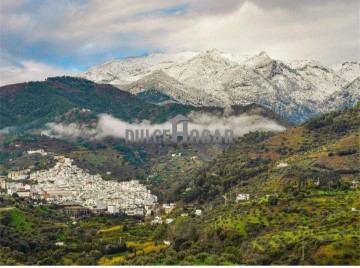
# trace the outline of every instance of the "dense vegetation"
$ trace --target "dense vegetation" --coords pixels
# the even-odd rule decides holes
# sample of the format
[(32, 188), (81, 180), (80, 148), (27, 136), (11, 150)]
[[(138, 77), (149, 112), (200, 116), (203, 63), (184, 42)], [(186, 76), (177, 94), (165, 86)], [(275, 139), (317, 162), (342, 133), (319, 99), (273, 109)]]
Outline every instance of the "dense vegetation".
[[(35, 170), (53, 165), (50, 158), (29, 155), (21, 153), (31, 148), (43, 148), (47, 151), (63, 154), (75, 159), (76, 164), (92, 172), (101, 174), (107, 179), (134, 177), (142, 180), (164, 201), (176, 202), (176, 209), (169, 214), (158, 213), (163, 219), (172, 218), (173, 222), (169, 224), (150, 224), (153, 215), (141, 219), (123, 216), (95, 215), (74, 222), (63, 215), (59, 206), (48, 204), (34, 204), (17, 196), (0, 195), (0, 264), (77, 265), (92, 264), (113, 265), (119, 264), (216, 265), (246, 264), (251, 265), (267, 264), (310, 265), (359, 265), (359, 254), (360, 242), (359, 229), (360, 189), (355, 182), (359, 182), (359, 118), (360, 105), (326, 114), (277, 134), (257, 132), (247, 134), (227, 149), (216, 146), (202, 147), (189, 147), (181, 144), (171, 147), (129, 146), (116, 139), (106, 139), (101, 141), (77, 140), (63, 140), (30, 134), (8, 135), (1, 143), (1, 171), (4, 175), (10, 170), (31, 165)], [(41, 125), (51, 119), (48, 115), (28, 117), (26, 121), (20, 112), (11, 119), (27, 126)], [(61, 113), (71, 120), (94, 120), (91, 115), (84, 119), (79, 111), (71, 109), (84, 107), (70, 103)], [(83, 88), (96, 94), (99, 89), (94, 85), (82, 80), (70, 79), (71, 83), (85, 83)], [(150, 118), (153, 109), (173, 109), (177, 108), (150, 106), (149, 113), (138, 113), (139, 118)], [(21, 90), (14, 95), (7, 95), (4, 99), (10, 103), (1, 112), (11, 112), (10, 102), (21, 94)], [(250, 194), (250, 200), (235, 202), (236, 196), (241, 193)], [(66, 95), (72, 94), (68, 78), (59, 88), (66, 88)], [(57, 86), (60, 78), (46, 82)], [(200, 217), (194, 213), (196, 209), (201, 209), (203, 213)], [(119, 118), (129, 119), (119, 110)], [(175, 154), (181, 153), (183, 157), (171, 157)], [(137, 110), (133, 102), (131, 109)]]
[(137, 93), (136, 96), (142, 100), (143, 100), (150, 103), (159, 104), (165, 101), (168, 101), (173, 100), (170, 97), (160, 92), (155, 89), (150, 89), (145, 91)]
[(78, 114), (73, 119), (80, 121), (96, 118), (96, 114), (107, 113), (130, 122), (136, 119), (140, 120), (147, 119), (158, 122), (162, 122), (180, 113), (187, 114), (192, 107), (176, 104), (165, 106), (156, 106), (139, 99), (129, 93), (120, 90), (109, 85), (98, 85), (90, 81), (82, 79), (69, 77), (56, 77), (54, 78), (49, 78), (44, 82), (31, 82), (24, 84), (5, 86), (0, 89), (0, 116), (1, 128), (13, 126), (20, 127), (25, 129), (42, 127), (45, 123), (61, 119), (61, 116), (75, 108), (82, 109), (89, 109), (91, 113)]
[[(359, 223), (358, 214), (349, 210), (353, 206), (359, 206), (359, 191), (339, 190), (322, 190), (309, 188), (295, 191), (282, 191), (275, 197), (263, 197), (240, 203), (229, 202), (207, 210), (204, 216), (196, 216), (190, 212), (188, 217), (180, 217), (180, 210), (163, 217), (176, 219), (172, 224), (151, 225), (133, 218), (104, 215), (92, 216), (74, 223), (62, 215), (58, 207), (44, 204), (34, 206), (17, 198), (1, 197), (0, 204), (8, 207), (0, 210), (1, 219), (0, 230), (1, 238), (0, 261), (1, 265), (26, 264), (51, 265), (56, 264), (78, 265), (107, 264), (168, 264), (226, 265), (235, 264), (316, 264), (320, 265), (348, 264), (359, 265), (358, 253), (359, 239), (357, 224)], [(164, 239), (172, 242), (170, 246), (164, 245)], [(301, 256), (304, 248), (304, 260)]]
[[(239, 140), (221, 155), (212, 161), (200, 171), (193, 182), (194, 186), (185, 196), (185, 201), (199, 200), (208, 202), (220, 196), (236, 186), (242, 186), (248, 184), (247, 180), (258, 177), (267, 180), (271, 177), (273, 172), (278, 172), (273, 166), (280, 161), (295, 163), (281, 172), (286, 176), (303, 181), (307, 179), (318, 179), (322, 182), (332, 182), (336, 184), (340, 179), (342, 174), (358, 174), (359, 169), (358, 160), (358, 149), (359, 110), (360, 104), (353, 108), (347, 108), (343, 111), (336, 111), (313, 119), (299, 126), (294, 127), (282, 133), (277, 134), (256, 132), (247, 134)], [(332, 155), (344, 156), (336, 159), (339, 163), (346, 160), (346, 171), (342, 165), (331, 167), (321, 162), (331, 161)], [(346, 140), (344, 148), (336, 150), (332, 149), (334, 143)], [(324, 151), (326, 156), (319, 157)], [(315, 157), (319, 158), (318, 162)]]
[[(14, 127), (13, 131), (17, 130), (19, 132), (26, 130), (37, 128), (43, 128), (46, 123), (51, 122), (90, 122), (96, 119), (99, 114), (105, 113), (124, 120), (130, 122), (147, 119), (155, 123), (161, 123), (179, 114), (187, 115), (190, 111), (196, 111), (217, 112), (224, 113), (224, 109), (217, 107), (196, 107), (174, 103), (161, 106), (153, 104), (157, 100), (169, 100), (169, 97), (164, 94), (160, 95), (155, 91), (152, 90), (141, 93), (136, 96), (109, 85), (99, 85), (93, 82), (83, 79), (66, 76), (49, 78), (43, 82), (33, 82), (4, 86), (0, 88), (0, 129), (7, 127)], [(289, 126), (290, 123), (269, 110), (257, 105), (251, 105), (247, 106), (233, 106), (234, 115), (246, 112), (254, 112), (276, 120), (285, 126)]]

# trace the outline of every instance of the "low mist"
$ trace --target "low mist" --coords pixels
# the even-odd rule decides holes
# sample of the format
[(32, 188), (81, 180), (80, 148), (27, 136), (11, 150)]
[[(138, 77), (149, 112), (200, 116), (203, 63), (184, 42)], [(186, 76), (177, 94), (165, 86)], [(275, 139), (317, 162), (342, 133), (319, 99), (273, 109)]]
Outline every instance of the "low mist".
[[(166, 122), (162, 124), (152, 124), (148, 121), (129, 123), (108, 114), (100, 114), (97, 123), (93, 125), (72, 123), (68, 124), (60, 123), (47, 123), (47, 129), (42, 131), (42, 134), (54, 137), (62, 137), (75, 138), (80, 137), (92, 139), (102, 139), (108, 137), (121, 138), (125, 138), (125, 130), (128, 129), (136, 130), (145, 129), (149, 129), (151, 134), (156, 129), (172, 129), (172, 122)], [(274, 121), (258, 115), (247, 115), (245, 114), (237, 116), (220, 116), (209, 114), (196, 112), (192, 112), (187, 116), (190, 120), (189, 124), (189, 132), (192, 128), (201, 131), (206, 128), (212, 132), (218, 129), (221, 131), (225, 129), (232, 129), (236, 138), (250, 132), (259, 131), (272, 131), (277, 132), (284, 131), (286, 128)]]

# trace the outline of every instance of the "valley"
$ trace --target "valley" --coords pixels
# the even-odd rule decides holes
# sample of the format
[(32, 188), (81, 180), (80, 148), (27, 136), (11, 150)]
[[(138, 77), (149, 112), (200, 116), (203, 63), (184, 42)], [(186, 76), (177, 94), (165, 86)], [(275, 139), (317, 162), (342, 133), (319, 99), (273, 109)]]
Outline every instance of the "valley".
[(94, 0), (72, 1), (0, 0), (0, 266), (41, 266), (45, 267), (96, 266), (237, 266), (305, 266), (360, 266), (360, 113), (359, 0), (293, 1), (238, 0), (218, 1), (144, 1)]
[[(4, 264), (98, 264), (102, 265), (121, 264), (198, 264), (215, 265), (248, 264), (318, 264), (358, 264), (359, 232), (358, 228), (360, 207), (359, 198), (359, 105), (347, 108), (317, 117), (279, 133), (267, 132), (253, 132), (246, 134), (230, 146), (216, 145), (200, 146), (181, 144), (174, 146), (153, 147), (149, 145), (130, 147), (119, 139), (110, 138), (99, 140), (54, 138), (42, 135), (13, 132), (4, 136), (1, 149), (2, 157), (1, 169), (4, 175), (13, 170), (31, 168), (31, 177), (57, 165), (53, 153), (60, 153), (90, 174), (101, 174), (108, 184), (113, 180), (126, 182), (133, 177), (142, 185), (149, 188), (157, 201), (148, 213), (128, 213), (119, 205), (121, 213), (116, 213), (116, 206), (71, 219), (66, 214), (67, 209), (61, 203), (39, 199), (35, 202), (16, 193), (1, 195), (0, 229), (3, 239), (0, 254)], [(25, 151), (43, 149), (41, 154), (30, 154)], [(61, 183), (61, 178), (54, 177), (56, 184)]]

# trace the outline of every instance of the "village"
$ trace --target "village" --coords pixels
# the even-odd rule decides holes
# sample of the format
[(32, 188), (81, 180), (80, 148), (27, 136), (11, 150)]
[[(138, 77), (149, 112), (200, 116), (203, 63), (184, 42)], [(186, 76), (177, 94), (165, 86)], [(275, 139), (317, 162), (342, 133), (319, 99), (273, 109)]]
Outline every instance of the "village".
[[(40, 170), (33, 172), (28, 168), (9, 172), (7, 177), (0, 177), (0, 189), (2, 193), (10, 195), (15, 194), (23, 198), (31, 199), (35, 204), (42, 200), (63, 206), (65, 214), (73, 218), (77, 218), (94, 213), (121, 214), (122, 213), (132, 216), (136, 216), (155, 215), (151, 224), (160, 224), (164, 222), (159, 216), (161, 213), (167, 214), (171, 213), (177, 205), (173, 203), (167, 204), (158, 204), (157, 196), (153, 195), (147, 188), (136, 180), (118, 182), (105, 180), (98, 174), (93, 175), (83, 170), (74, 164), (72, 159), (63, 156), (53, 155), (56, 162), (55, 166), (47, 170)], [(236, 196), (236, 202), (249, 200), (251, 195), (241, 193)], [(42, 149), (37, 150), (29, 150), (26, 154), (39, 154), (44, 157), (49, 154)], [(202, 209), (194, 209), (194, 216), (202, 216)], [(177, 154), (172, 154), (171, 157), (181, 157), (181, 153)], [(167, 224), (171, 223), (172, 219), (166, 219)], [(189, 213), (182, 213), (181, 216), (186, 217)]]
[[(123, 213), (132, 216), (138, 216), (153, 215), (152, 220), (152, 224), (160, 224), (165, 221), (158, 215), (171, 213), (176, 207), (175, 203), (165, 204), (158, 204), (157, 196), (153, 195), (148, 189), (137, 180), (125, 181), (104, 180), (99, 174), (92, 175), (75, 165), (72, 159), (62, 156), (52, 155), (56, 162), (55, 166), (47, 170), (40, 170), (33, 172), (28, 168), (9, 172), (6, 177), (0, 175), (0, 193), (11, 195), (15, 194), (23, 198), (27, 198), (33, 200), (35, 204), (41, 200), (63, 206), (65, 214), (73, 218), (77, 218), (94, 213), (121, 214)], [(242, 202), (250, 200), (252, 196), (248, 193), (237, 192), (233, 200), (236, 202)], [(45, 156), (49, 154), (41, 149), (39, 150), (31, 150), (26, 153), (30, 154), (39, 154)], [(276, 168), (286, 168), (289, 164), (281, 162), (277, 164)], [(194, 215), (198, 216), (202, 215), (202, 209), (194, 209)], [(223, 195), (225, 203), (232, 197)], [(352, 188), (357, 188), (356, 181), (352, 181)], [(181, 153), (177, 154), (172, 154), (171, 157), (181, 157)], [(174, 219), (168, 218), (165, 223), (169, 224)], [(188, 216), (188, 213), (182, 213), (182, 217)], [(314, 184), (318, 185), (319, 181), (315, 181)]]
[[(99, 174), (91, 175), (73, 164), (73, 160), (62, 156), (53, 156), (57, 161), (54, 167), (47, 170), (42, 170), (30, 173), (30, 169), (9, 172), (7, 178), (4, 177), (0, 178), (0, 188), (10, 195), (15, 193), (20, 197), (36, 200), (45, 200), (49, 203), (53, 203), (66, 206), (70, 216), (81, 214), (86, 212), (83, 208), (88, 209), (94, 212), (106, 212), (111, 214), (122, 213), (129, 215), (143, 215), (150, 214), (155, 208), (157, 204), (157, 197), (151, 193), (147, 188), (136, 180), (121, 182), (104, 180)], [(38, 151), (39, 154), (45, 154), (45, 151)], [(34, 153), (34, 151), (29, 151), (28, 154)]]

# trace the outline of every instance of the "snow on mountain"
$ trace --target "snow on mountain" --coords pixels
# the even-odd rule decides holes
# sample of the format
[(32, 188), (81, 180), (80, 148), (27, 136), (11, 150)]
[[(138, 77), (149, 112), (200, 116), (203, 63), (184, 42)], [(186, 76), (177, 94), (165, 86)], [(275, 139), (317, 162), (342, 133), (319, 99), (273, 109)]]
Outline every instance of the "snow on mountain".
[(128, 57), (122, 60), (113, 60), (98, 67), (92, 67), (80, 76), (90, 80), (101, 83), (107, 83), (123, 85), (136, 81), (156, 70), (166, 69), (170, 66), (184, 62), (198, 54), (195, 52), (183, 52), (185, 53), (167, 54), (156, 53), (141, 57)]
[(185, 104), (213, 106), (221, 106), (221, 101), (216, 99), (216, 97), (208, 94), (198, 88), (183, 84), (179, 81), (165, 73), (164, 71), (160, 70), (156, 70), (150, 74), (132, 83), (125, 85), (134, 94), (150, 89), (155, 89), (160, 92), (163, 92), (167, 95), (173, 99)]
[(354, 62), (344, 62), (346, 63), (330, 66), (330, 67), (333, 71), (341, 77), (347, 80), (348, 81), (350, 81), (354, 79), (360, 75), (360, 63)]
[(360, 99), (360, 77), (357, 77), (347, 84), (340, 90), (335, 92), (329, 96), (326, 100), (326, 103), (337, 109), (340, 109), (348, 106), (352, 106), (357, 103)]
[(298, 60), (285, 62), (273, 59), (264, 52), (254, 55), (240, 55), (228, 54), (214, 49), (202, 52), (188, 52), (172, 54), (162, 54), (158, 53), (140, 57), (131, 57), (120, 60), (114, 60), (97, 67), (92, 68), (79, 76), (100, 83), (108, 83), (136, 94), (150, 89), (159, 91), (182, 103), (200, 106), (226, 106), (236, 104), (244, 105), (252, 103), (256, 103), (271, 109), (294, 122), (299, 123), (310, 117), (360, 100), (359, 95), (359, 83), (357, 79), (360, 73), (360, 64), (352, 62), (326, 67), (315, 61), (309, 60)]

